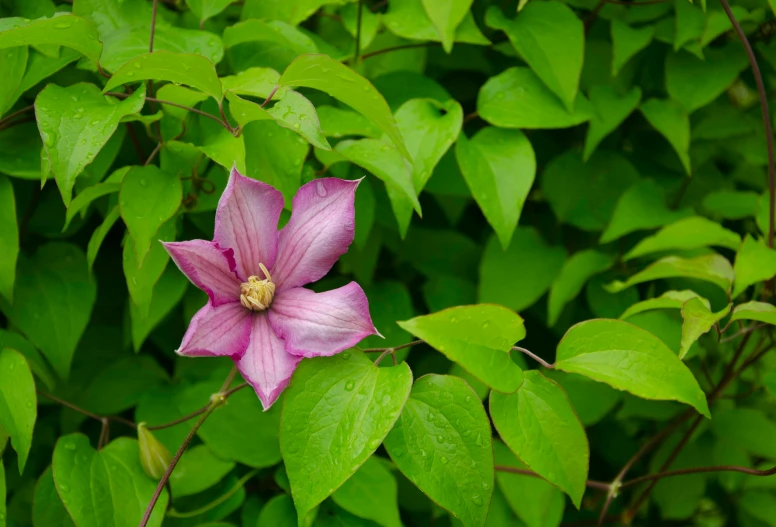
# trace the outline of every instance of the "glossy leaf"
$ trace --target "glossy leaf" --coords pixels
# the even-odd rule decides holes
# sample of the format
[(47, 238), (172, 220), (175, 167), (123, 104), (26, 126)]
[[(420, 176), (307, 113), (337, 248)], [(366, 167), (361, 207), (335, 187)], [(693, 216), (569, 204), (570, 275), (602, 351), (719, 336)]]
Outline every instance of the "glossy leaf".
[(730, 311), (731, 305), (726, 306), (725, 308), (717, 312), (712, 312), (704, 301), (700, 298), (696, 297), (688, 300), (682, 305), (681, 312), (683, 320), (681, 345), (679, 351), (679, 358), (683, 360), (693, 343), (702, 335), (708, 332), (716, 323), (727, 315)]
[[(86, 258), (78, 247), (64, 243), (49, 243), (40, 247), (32, 258), (20, 257), (13, 304), (9, 306), (3, 302), (0, 306), (7, 317), (44, 355), (60, 378), (67, 379), (75, 348), (89, 321), (96, 294), (96, 286), (88, 273)], [(46, 331), (40, 331), (41, 320), (46, 323)]]
[(213, 486), (235, 467), (235, 463), (218, 459), (206, 445), (199, 445), (186, 450), (169, 479), (171, 492), (176, 499), (185, 496), (199, 493)]
[(417, 380), (398, 421), (385, 439), (385, 447), (401, 472), (436, 503), (445, 508), (462, 521), (465, 526), (484, 526), (493, 489), (494, 475), (490, 423), (479, 399), (469, 386), (460, 378), (441, 375), (427, 375)]
[(222, 87), (212, 62), (199, 54), (174, 53), (166, 51), (155, 51), (134, 58), (119, 68), (106, 84), (102, 92), (107, 92), (118, 86), (129, 83), (151, 79), (172, 82), (193, 87), (212, 97), (218, 101), (222, 99)]
[[(303, 162), (309, 150), (309, 144), (296, 133), (284, 128), (279, 128), (276, 123), (267, 121), (249, 123), (243, 131), (246, 171), (248, 176), (272, 185), (282, 193), (288, 206), (296, 192), (302, 184), (302, 172)], [(235, 140), (227, 131), (221, 133), (230, 140)], [(228, 164), (234, 158), (226, 157), (223, 161)]]
[(745, 320), (752, 320), (769, 324), (776, 325), (776, 306), (763, 302), (751, 301), (735, 306), (730, 321)]
[(622, 258), (626, 260), (664, 251), (697, 249), (702, 247), (717, 246), (735, 250), (741, 245), (741, 239), (739, 235), (723, 227), (718, 223), (699, 216), (692, 216), (678, 221), (663, 228), (656, 233), (643, 239)]
[[(92, 448), (87, 437), (81, 434), (72, 434), (60, 437), (55, 448), (52, 467), (56, 487), (68, 512), (78, 527), (133, 527), (138, 524), (155, 489), (157, 483), (147, 477), (141, 466), (137, 441), (129, 438), (119, 438), (98, 452)], [(147, 525), (157, 527), (161, 525), (168, 500), (168, 493), (164, 489)]]
[[(405, 39), (442, 42), (439, 32), (432, 21), (424, 7), (424, 3), (413, 0), (396, 0), (389, 5), (388, 11), (383, 17), (384, 23), (389, 30), (396, 35)], [(454, 42), (480, 45), (486, 45), (490, 43), (479, 29), (471, 13), (466, 13), (455, 31)], [(438, 3), (444, 6), (443, 1)]]
[(560, 99), (548, 91), (538, 76), (528, 68), (514, 66), (491, 78), (481, 87), (477, 101), (477, 111), (483, 119), (494, 126), (506, 128), (539, 129), (567, 128), (589, 120), (593, 117), (592, 107), (582, 94), (578, 94), (573, 104), (573, 112), (569, 112)]
[[(57, 491), (55, 486), (51, 467), (48, 467), (38, 480), (35, 489), (32, 511), (32, 521), (34, 527), (76, 527), (69, 515)], [(2, 507), (0, 504), (0, 512), (2, 512)]]
[(456, 29), (468, 13), (473, 0), (422, 0), (423, 6), (426, 13), (436, 28), (444, 49), (448, 54), (452, 50)]
[(650, 44), (655, 32), (655, 26), (647, 26), (639, 28), (634, 28), (622, 21), (618, 20), (613, 20), (611, 24), (612, 54), (612, 75), (616, 76), (623, 66), (635, 55)]
[(586, 283), (591, 277), (608, 269), (615, 262), (612, 257), (592, 249), (588, 249), (574, 254), (565, 262), (558, 275), (551, 286), (548, 304), (548, 325), (553, 326), (557, 321), (564, 306), (578, 295)]
[(136, 254), (137, 250), (135, 244), (129, 236), (125, 236), (122, 257), (123, 269), (132, 305), (136, 308), (141, 318), (149, 317), (154, 287), (162, 275), (170, 259), (169, 254), (164, 248), (161, 242), (175, 241), (175, 226), (173, 220), (163, 225), (156, 234), (158, 238), (151, 246), (150, 250), (142, 263), (138, 261)]
[(167, 265), (150, 292), (150, 305), (143, 304), (143, 295), (141, 294), (141, 305), (131, 302), (129, 308), (131, 325), (132, 341), (135, 352), (139, 351), (143, 343), (152, 331), (170, 312), (182, 299), (189, 283), (185, 276), (174, 266)]
[(95, 200), (103, 196), (118, 192), (121, 186), (120, 183), (110, 183), (106, 182), (88, 187), (78, 194), (72, 201), (67, 211), (63, 232), (66, 231), (70, 223), (77, 214), (83, 211)]
[(505, 31), (519, 54), (549, 89), (562, 101), (569, 112), (574, 112), (584, 55), (584, 28), (582, 22), (569, 7), (559, 2), (529, 2), (513, 21), (509, 21), (495, 8), (488, 11), (487, 21), (490, 26)]
[(9, 302), (13, 302), (13, 294), (16, 271), (16, 267), (19, 251), (19, 234), (13, 185), (7, 177), (0, 175), (0, 294)]
[(725, 258), (717, 254), (710, 254), (687, 259), (673, 256), (663, 258), (652, 264), (642, 271), (635, 274), (626, 281), (615, 281), (607, 286), (608, 291), (615, 293), (639, 283), (665, 278), (682, 277), (708, 281), (718, 286), (727, 292), (733, 286), (734, 273), (733, 268)]
[(490, 400), (490, 412), (499, 435), (516, 455), (532, 470), (570, 495), (575, 506), (579, 507), (586, 486), (589, 458), (589, 447), (584, 429), (562, 388), (557, 384), (543, 376), (540, 372), (533, 370), (524, 373), (523, 383), (518, 391), (508, 395), (492, 392)]
[(332, 498), (335, 503), (352, 514), (370, 520), (385, 527), (401, 527), (402, 523), (400, 519), (397, 498), (397, 485), (393, 474), (375, 457), (371, 457), (338, 489), (333, 493)]
[(5, 81), (0, 87), (0, 116), (4, 115), (21, 94), (17, 94), (24, 75), (28, 60), (28, 49), (25, 45), (6, 49), (1, 54), (3, 59), (0, 63), (0, 74)]
[(145, 88), (138, 89), (132, 96), (119, 102), (115, 99), (101, 95), (99, 89), (92, 84), (80, 83), (63, 88), (51, 83), (39, 93), (35, 101), (35, 112), (40, 133), (50, 165), (66, 206), (70, 204), (72, 191), (76, 178), (94, 159), (116, 130), (122, 117), (140, 112), (144, 104)]
[(691, 405), (706, 417), (710, 416), (705, 395), (690, 371), (662, 341), (650, 333), (631, 324), (617, 320), (595, 319), (574, 325), (564, 336), (557, 348), (555, 367), (563, 371), (582, 374), (600, 382), (604, 382), (618, 389), (627, 391), (645, 399), (674, 400)]
[(685, 302), (694, 298), (699, 298), (706, 308), (711, 308), (708, 300), (700, 297), (696, 292), (689, 290), (683, 290), (681, 291), (668, 291), (659, 297), (648, 299), (632, 305), (625, 310), (619, 318), (626, 319), (636, 314), (651, 310), (660, 309), (681, 309)]
[(514, 344), (526, 336), (522, 318), (503, 306), (485, 304), (478, 305), (454, 307), (432, 314), (414, 318), (410, 320), (397, 323), (405, 330), (423, 340), (468, 371), (480, 380), (495, 390), (507, 393), (516, 391), (522, 382), (522, 370), (511, 360), (510, 351)]
[(291, 385), (286, 392), (280, 438), (286, 470), (289, 478), (297, 512), (301, 518), (343, 484), (366, 460), (377, 449), (396, 420), (410, 392), (412, 376), (406, 362), (391, 368), (378, 368), (360, 352), (347, 352), (333, 357), (304, 360), (295, 372)]
[(680, 103), (689, 113), (710, 103), (725, 91), (748, 65), (746, 55), (743, 49), (732, 42), (727, 45), (719, 48), (710, 48), (704, 51), (706, 56), (702, 59), (685, 51), (669, 54), (666, 61), (666, 88), (670, 97)]
[(119, 203), (121, 216), (134, 242), (134, 249), (138, 267), (142, 265), (161, 226), (175, 214), (179, 207), (182, 199), (182, 187), (179, 177), (172, 173), (161, 170), (154, 164), (142, 167), (133, 167), (123, 179), (119, 193)]
[(201, 23), (217, 15), (227, 8), (230, 4), (232, 0), (185, 0), (191, 10), (199, 19)]
[(227, 48), (250, 42), (264, 42), (278, 45), (292, 52), (295, 56), (305, 54), (317, 53), (318, 49), (314, 41), (307, 35), (287, 22), (277, 19), (261, 20), (253, 18), (245, 20), (226, 28), (224, 32), (224, 44)]
[(763, 241), (759, 241), (747, 234), (737, 254), (734, 265), (735, 277), (735, 284), (733, 289), (732, 298), (736, 297), (750, 286), (771, 279), (776, 273), (776, 250), (769, 248)]
[(691, 164), (689, 155), (690, 137), (690, 129), (689, 116), (679, 103), (671, 100), (651, 99), (641, 104), (639, 109), (652, 126), (666, 138), (676, 152), (687, 174), (691, 174)]
[(518, 130), (508, 130), (491, 127), (482, 128), (470, 141), (464, 134), (459, 136), (456, 148), (456, 157), (462, 173), (472, 194), (486, 218), (497, 234), (504, 249), (508, 248), (536, 174), (536, 160), (532, 146), (524, 134)]
[(22, 18), (6, 18), (0, 26), (0, 49), (25, 45), (44, 45), (63, 46), (74, 49), (82, 54), (95, 63), (99, 62), (102, 46), (98, 39), (97, 31), (89, 21), (83, 18), (68, 14), (30, 21)]
[(0, 424), (10, 437), (11, 443), (17, 454), (19, 473), (23, 472), (32, 443), (33, 430), (37, 416), (37, 399), (34, 380), (26, 359), (17, 351), (10, 348), (2, 348), (0, 352)]
[(370, 119), (386, 133), (401, 154), (407, 159), (411, 159), (396, 123), (385, 100), (369, 81), (339, 62), (324, 55), (303, 55), (292, 62), (281, 76), (278, 85), (288, 87), (299, 86), (321, 90), (353, 108)]

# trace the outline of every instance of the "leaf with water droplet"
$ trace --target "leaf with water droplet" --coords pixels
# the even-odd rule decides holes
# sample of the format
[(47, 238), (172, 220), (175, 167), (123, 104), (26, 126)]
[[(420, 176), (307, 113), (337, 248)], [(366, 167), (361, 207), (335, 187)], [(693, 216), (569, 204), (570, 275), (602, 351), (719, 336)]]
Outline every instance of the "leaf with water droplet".
[[(63, 88), (51, 83), (38, 94), (35, 103), (35, 112), (40, 133), (45, 145), (45, 151), (65, 204), (69, 206), (76, 177), (94, 160), (113, 134), (124, 116), (138, 113), (144, 105), (145, 87), (143, 86), (128, 98), (117, 103), (101, 95), (99, 88), (91, 84), (82, 83)], [(68, 99), (71, 94), (84, 92), (79, 107), (75, 108), (70, 104), (61, 102), (57, 99)], [(99, 121), (99, 125), (92, 125), (93, 121)], [(67, 130), (67, 134), (60, 131)]]
[(37, 417), (35, 383), (30, 369), (23, 355), (12, 348), (0, 349), (0, 425), (10, 437), (12, 446), (17, 453), (19, 473), (23, 472), (31, 445), (34, 425)]
[[(302, 517), (344, 483), (371, 455), (391, 428), (410, 392), (412, 376), (406, 363), (391, 367), (377, 367), (362, 352), (352, 351), (351, 359), (344, 361), (335, 356), (303, 360), (297, 369), (285, 394), (280, 440), (292, 493), (297, 510)], [(380, 404), (386, 394), (392, 396), (388, 404)]]
[[(399, 420), (383, 442), (387, 451), (403, 474), (412, 481), (435, 502), (450, 511), (467, 527), (482, 527), (485, 523), (488, 508), (481, 505), (490, 502), (494, 477), (490, 423), (481, 402), (463, 379), (454, 376), (428, 375), (417, 379)], [(449, 443), (439, 444), (438, 432), (452, 429), (453, 433), (449, 436)], [(433, 422), (428, 418), (429, 414), (436, 416)], [(479, 496), (479, 504), (474, 501), (473, 496)]]
[(397, 485), (394, 476), (385, 466), (384, 460), (372, 456), (338, 489), (332, 495), (333, 501), (342, 508), (362, 518), (373, 521), (385, 527), (401, 527), (397, 497)]
[(42, 18), (32, 21), (19, 18), (4, 18), (4, 26), (0, 33), (0, 49), (27, 45), (36, 46), (63, 46), (74, 49), (84, 55), (95, 63), (99, 61), (102, 50), (102, 46), (97, 37), (97, 30), (87, 19), (68, 14), (46, 18)]
[[(139, 524), (147, 504), (155, 490), (156, 482), (146, 476), (141, 465), (138, 441), (125, 437), (117, 438), (99, 451), (93, 449), (87, 437), (81, 434), (71, 434), (60, 438), (55, 446), (52, 464), (54, 484), (62, 497), (66, 508), (78, 527), (134, 527)], [(169, 496), (165, 488), (147, 526), (159, 527), (162, 523)]]

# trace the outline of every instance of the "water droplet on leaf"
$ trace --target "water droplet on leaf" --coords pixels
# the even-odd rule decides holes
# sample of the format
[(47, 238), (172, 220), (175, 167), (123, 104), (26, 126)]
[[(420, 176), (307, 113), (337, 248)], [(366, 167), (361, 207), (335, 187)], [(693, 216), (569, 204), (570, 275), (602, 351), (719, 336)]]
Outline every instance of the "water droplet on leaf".
[(353, 380), (348, 380), (345, 386), (345, 388), (347, 391), (351, 391), (354, 389), (355, 383)]

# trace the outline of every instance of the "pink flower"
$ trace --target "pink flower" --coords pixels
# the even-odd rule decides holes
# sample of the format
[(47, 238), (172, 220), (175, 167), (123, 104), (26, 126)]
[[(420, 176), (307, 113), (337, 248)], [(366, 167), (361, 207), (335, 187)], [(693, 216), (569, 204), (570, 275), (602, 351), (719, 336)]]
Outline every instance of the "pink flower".
[(186, 356), (228, 356), (233, 359), (242, 375), (254, 388), (266, 411), (287, 386), (294, 370), (303, 357), (330, 356), (355, 345), (364, 338), (377, 332), (370, 318), (367, 296), (356, 282), (320, 294), (302, 287), (325, 276), (340, 256), (346, 252), (354, 237), (355, 218), (354, 199), (358, 182), (330, 178), (316, 179), (301, 187), (293, 200), (293, 213), (287, 225), (278, 232), (277, 225), (284, 201), (281, 193), (269, 185), (243, 176), (233, 169), (228, 185), (220, 199), (216, 215), (213, 241), (198, 240), (164, 243), (165, 247), (182, 272), (210, 297), (207, 303), (193, 318), (177, 353)]

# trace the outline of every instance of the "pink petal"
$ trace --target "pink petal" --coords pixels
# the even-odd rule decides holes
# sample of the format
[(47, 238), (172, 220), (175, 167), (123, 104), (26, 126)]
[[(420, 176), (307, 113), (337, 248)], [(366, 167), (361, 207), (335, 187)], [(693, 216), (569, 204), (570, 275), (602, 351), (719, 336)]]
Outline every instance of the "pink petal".
[(285, 350), (283, 341), (275, 334), (268, 319), (266, 312), (256, 312), (252, 316), (250, 343), (244, 355), (235, 361), (240, 372), (247, 382), (252, 385), (258, 396), (265, 411), (269, 409), (289, 383), (291, 376), (302, 358), (288, 354)]
[(284, 287), (288, 288), (301, 286), (319, 280), (328, 272), (340, 256), (346, 252), (354, 237), (355, 225), (355, 211), (354, 204), (355, 192), (359, 182), (329, 178), (323, 178), (311, 181), (300, 188), (293, 200), (293, 213), (288, 223), (279, 233), (278, 257), (272, 270), (272, 278), (278, 288)]
[(377, 333), (370, 316), (367, 296), (358, 284), (352, 283), (334, 290), (318, 293), (302, 288), (285, 289), (276, 295), (269, 311), (269, 319), (277, 335), (285, 340), (286, 350), (292, 354), (307, 357), (330, 356), (355, 345), (366, 337)]
[(228, 303), (215, 307), (209, 302), (195, 314), (190, 323), (180, 348), (176, 352), (181, 355), (188, 356), (239, 356), (243, 354), (248, 346), (250, 339), (250, 318), (251, 311), (244, 308), (239, 301)]
[(191, 241), (163, 243), (165, 248), (181, 271), (190, 279), (193, 284), (208, 294), (213, 306), (218, 306), (224, 303), (238, 301), (240, 294), (240, 281), (234, 272), (235, 263), (231, 249), (225, 251), (217, 247), (214, 243), (203, 240), (191, 240)]
[(276, 258), (278, 242), (277, 225), (284, 204), (282, 194), (269, 185), (243, 176), (233, 167), (228, 184), (219, 201), (215, 223), (214, 240), (220, 247), (233, 249), (237, 273), (240, 279), (244, 281), (251, 275), (262, 276), (258, 263), (262, 263), (268, 268), (272, 268)]

